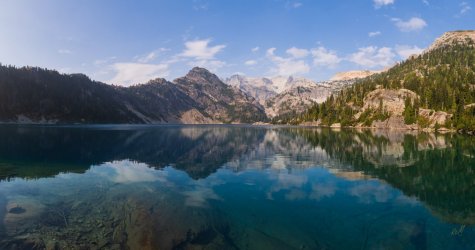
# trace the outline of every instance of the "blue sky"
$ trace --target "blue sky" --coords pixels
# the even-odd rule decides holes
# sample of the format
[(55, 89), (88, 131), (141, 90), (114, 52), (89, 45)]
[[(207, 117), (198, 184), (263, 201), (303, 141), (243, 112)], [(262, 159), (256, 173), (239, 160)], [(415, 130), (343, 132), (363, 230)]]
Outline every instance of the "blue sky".
[(172, 79), (183, 75), (194, 66), (206, 67), (223, 78), (238, 73), (253, 76), (295, 75), (317, 80), (324, 80), (341, 71), (366, 69), (375, 70), (386, 68), (414, 53), (418, 53), (446, 31), (475, 28), (474, 0), (261, 0), (172, 0), (168, 1), (92, 0), (73, 1), (55, 0), (6, 0), (0, 2), (0, 63), (21, 66), (29, 65), (55, 69), (65, 73), (85, 73), (93, 79), (115, 84), (130, 85), (158, 77)]

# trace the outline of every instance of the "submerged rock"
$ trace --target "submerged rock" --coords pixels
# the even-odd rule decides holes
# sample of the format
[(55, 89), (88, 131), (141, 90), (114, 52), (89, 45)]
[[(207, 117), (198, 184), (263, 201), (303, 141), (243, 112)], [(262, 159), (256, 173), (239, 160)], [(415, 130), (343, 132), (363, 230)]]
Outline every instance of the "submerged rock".
[(26, 212), (27, 211), (23, 208), (19, 206), (17, 206), (9, 209), (9, 213), (16, 214), (21, 214)]

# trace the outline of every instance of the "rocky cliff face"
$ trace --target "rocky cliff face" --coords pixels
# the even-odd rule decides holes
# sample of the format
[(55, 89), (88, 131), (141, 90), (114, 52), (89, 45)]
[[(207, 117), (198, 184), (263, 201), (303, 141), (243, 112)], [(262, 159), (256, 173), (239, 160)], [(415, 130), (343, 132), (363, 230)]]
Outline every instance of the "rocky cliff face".
[[(356, 79), (357, 74), (348, 74), (345, 79), (317, 82), (305, 78), (276, 76), (272, 78), (247, 77), (239, 75), (234, 75), (224, 81), (228, 84), (239, 89), (256, 99), (265, 109), (267, 117), (271, 118), (293, 114), (297, 114), (302, 112), (316, 103), (321, 103), (327, 99), (331, 94), (335, 94), (354, 83)], [(360, 73), (358, 77), (364, 77)], [(347, 78), (351, 76), (353, 78)]]
[(225, 80), (225, 83), (238, 89), (239, 89), (248, 95), (254, 98), (263, 106), (266, 100), (276, 95), (277, 93), (272, 80), (268, 78), (255, 78), (247, 77), (239, 75), (233, 75)]
[(300, 113), (304, 111), (315, 103), (320, 103), (324, 101), (327, 97), (331, 95), (332, 91), (330, 87), (319, 85), (313, 82), (308, 82), (303, 84), (297, 84), (293, 87), (273, 97), (266, 100), (265, 107), (266, 113), (268, 117), (272, 118), (280, 115), (284, 115), (292, 113)]
[[(366, 110), (374, 111), (379, 109), (381, 104), (385, 112), (389, 114), (388, 118), (382, 121), (376, 120), (371, 123), (371, 127), (380, 128), (403, 129), (419, 129), (418, 124), (405, 124), (403, 113), (405, 108), (405, 99), (408, 98), (412, 100), (419, 99), (421, 97), (411, 90), (403, 89), (394, 90), (392, 89), (377, 89), (367, 94), (365, 98), (363, 108), (354, 116), (357, 120)], [(419, 108), (418, 113), (419, 117), (427, 120), (428, 124), (428, 128), (434, 128), (436, 124), (442, 125), (446, 123), (446, 121), (450, 119), (451, 115), (446, 112)], [(366, 126), (362, 123), (358, 123), (356, 127), (361, 127)]]
[[(160, 122), (167, 123), (193, 123), (193, 120), (188, 117), (184, 120), (182, 116), (192, 110), (196, 110), (197, 102), (185, 93), (179, 89), (177, 85), (164, 79), (154, 79), (145, 84), (142, 84), (120, 89), (125, 97), (124, 100), (125, 107), (140, 118), (146, 123), (156, 123)], [(199, 117), (205, 116), (209, 119), (204, 123), (212, 122), (212, 119), (200, 113)], [(207, 120), (203, 118), (202, 121)]]
[(406, 98), (410, 98), (412, 100), (418, 98), (418, 95), (412, 91), (405, 89), (391, 90), (393, 89), (377, 89), (367, 94), (364, 99), (364, 104), (362, 110), (363, 112), (369, 109), (375, 110), (379, 108), (380, 103), (382, 103), (384, 109), (394, 115), (402, 115), (405, 107), (404, 103)]
[(343, 89), (353, 84), (357, 79), (316, 82), (303, 78), (297, 78), (292, 81), (292, 86), (281, 93), (268, 99), (265, 105), (266, 113), (269, 118), (273, 118), (279, 116), (284, 116), (292, 114), (298, 114), (303, 112), (310, 107), (317, 103), (319, 104), (323, 102), (332, 95), (336, 95)]
[(465, 31), (457, 31), (447, 32), (437, 39), (435, 41), (425, 52), (426, 53), (442, 47), (451, 45), (455, 43), (460, 44), (467, 44), (471, 42), (475, 41), (475, 30), (467, 30)]
[(225, 84), (215, 75), (203, 68), (194, 67), (186, 76), (174, 80), (174, 82), (180, 89), (194, 100), (198, 106), (198, 110), (202, 110), (207, 116), (211, 117), (215, 120), (225, 123), (250, 123), (265, 120), (266, 117), (263, 109), (254, 98), (237, 89)]

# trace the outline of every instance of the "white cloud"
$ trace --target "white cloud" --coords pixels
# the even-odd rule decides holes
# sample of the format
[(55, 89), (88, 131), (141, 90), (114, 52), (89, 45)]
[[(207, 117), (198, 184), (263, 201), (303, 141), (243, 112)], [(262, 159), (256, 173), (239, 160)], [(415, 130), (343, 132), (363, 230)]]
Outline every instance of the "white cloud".
[(209, 6), (209, 3), (207, 1), (203, 0), (193, 0), (193, 9), (197, 11), (204, 11), (208, 10)]
[(60, 54), (72, 54), (72, 51), (68, 49), (59, 49), (57, 52)]
[(227, 64), (223, 61), (217, 60), (194, 60), (196, 61), (191, 61), (186, 64), (190, 66), (191, 67), (200, 67), (205, 68), (211, 71), (215, 72), (220, 68), (224, 67)]
[(284, 76), (300, 74), (308, 73), (310, 69), (309, 65), (304, 61), (302, 60), (297, 60), (293, 57), (287, 58), (280, 57), (275, 55), (274, 53), (276, 49), (277, 48), (271, 48), (269, 49), (268, 49), (266, 54), (269, 59), (275, 64), (275, 68), (271, 68), (271, 72), (280, 75), (284, 75)]
[(269, 57), (275, 56), (275, 52), (276, 48), (270, 48), (266, 51), (266, 55)]
[(418, 55), (422, 53), (424, 49), (422, 49), (416, 46), (400, 45), (396, 45), (395, 49), (397, 53), (402, 59), (406, 59), (413, 55)]
[(278, 65), (277, 71), (278, 75), (292, 75), (308, 73), (310, 69), (310, 67), (302, 60), (297, 61), (291, 60), (284, 60), (286, 61), (279, 62)]
[(153, 60), (157, 57), (157, 53), (153, 51), (146, 55), (142, 57), (138, 58), (137, 62), (138, 61), (140, 63), (147, 63)]
[(216, 54), (222, 51), (227, 45), (208, 46), (212, 39), (206, 39), (202, 40), (197, 40), (189, 41), (185, 42), (185, 50), (175, 58), (170, 61), (177, 62), (179, 59), (179, 57), (185, 58), (189, 58), (187, 64), (191, 67), (203, 67), (209, 70), (214, 71), (225, 66), (226, 62), (219, 60), (215, 59)]
[(112, 70), (116, 72), (115, 76), (111, 80), (107, 81), (113, 84), (118, 84), (124, 86), (128, 86), (139, 83), (143, 83), (154, 78), (161, 77), (167, 77), (169, 74), (169, 68), (167, 64), (154, 64), (132, 63), (116, 63), (112, 65)]
[(323, 66), (330, 67), (330, 68), (334, 67), (340, 63), (342, 59), (338, 57), (337, 53), (335, 51), (329, 50), (323, 47), (319, 47), (311, 50), (311, 52), (313, 56), (313, 64), (316, 66)]
[(380, 8), (380, 7), (392, 4), (394, 4), (395, 0), (373, 0), (374, 4), (376, 8)]
[(293, 9), (294, 8), (298, 8), (302, 6), (303, 4), (299, 2), (296, 2), (292, 4)]
[(427, 26), (427, 25), (426, 21), (422, 19), (417, 17), (413, 17), (406, 21), (396, 18), (391, 19), (399, 29), (401, 31), (405, 32), (418, 31), (422, 29)]
[(370, 37), (374, 37), (378, 36), (382, 34), (380, 31), (376, 31), (372, 32), (369, 32), (368, 35)]
[(471, 10), (472, 9), (470, 5), (466, 2), (462, 2), (460, 5), (461, 9), (460, 11), (460, 15), (462, 15)]
[(308, 56), (309, 52), (307, 49), (301, 49), (294, 47), (293, 47), (286, 50), (286, 53), (290, 54), (292, 57), (297, 58), (303, 58), (307, 56)]
[(425, 5), (429, 6), (430, 4), (428, 0), (422, 0), (422, 1)]
[(291, 1), (287, 1), (285, 4), (285, 8), (290, 9), (294, 9), (302, 7), (303, 5), (302, 3), (298, 1), (293, 0)]
[(260, 51), (258, 50), (261, 48), (257, 46), (257, 47), (252, 48), (251, 51), (254, 52)]
[(211, 39), (206, 39), (204, 40), (199, 40), (189, 41), (185, 42), (185, 49), (182, 53), (181, 56), (186, 57), (192, 57), (192, 58), (204, 60), (209, 59), (213, 59), (217, 53), (218, 53), (223, 50), (226, 46), (227, 45), (218, 45), (210, 47), (208, 46), (211, 41)]
[(395, 55), (391, 48), (385, 47), (380, 48), (373, 46), (368, 46), (370, 47), (359, 48), (358, 52), (354, 53), (349, 56), (348, 60), (361, 66), (368, 68), (383, 67), (387, 67), (393, 64)]
[(257, 64), (257, 61), (255, 60), (249, 60), (245, 62), (245, 65), (251, 66)]
[(171, 49), (164, 48), (160, 48), (158, 49), (153, 51), (145, 55), (141, 56), (137, 56), (137, 62), (142, 63), (148, 63), (156, 59), (158, 55), (166, 51), (168, 51)]

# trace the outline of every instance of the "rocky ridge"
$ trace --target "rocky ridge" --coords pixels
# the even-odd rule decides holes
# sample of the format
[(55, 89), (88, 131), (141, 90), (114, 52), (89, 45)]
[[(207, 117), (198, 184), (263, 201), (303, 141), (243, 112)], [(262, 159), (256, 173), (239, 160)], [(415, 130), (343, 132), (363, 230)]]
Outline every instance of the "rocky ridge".
[(455, 43), (463, 44), (467, 44), (470, 41), (475, 41), (475, 30), (463, 30), (459, 31), (453, 31), (444, 33), (442, 36), (435, 40), (433, 44), (427, 49), (423, 53), (427, 53), (436, 49), (439, 48)]
[[(405, 99), (408, 98), (412, 100), (420, 99), (419, 95), (412, 91), (407, 89), (401, 89), (395, 90), (381, 88), (368, 93), (364, 99), (364, 107), (354, 116), (357, 120), (366, 110), (377, 110), (381, 104), (385, 112), (389, 112), (390, 117), (383, 121), (374, 120), (370, 126), (376, 128), (408, 129), (418, 129), (417, 124), (405, 124), (404, 119)], [(419, 116), (427, 119), (429, 123), (428, 128), (433, 130), (436, 124), (444, 124), (453, 116), (446, 112), (420, 108), (418, 112)], [(360, 123), (355, 126), (358, 127), (365, 127), (364, 123)]]

